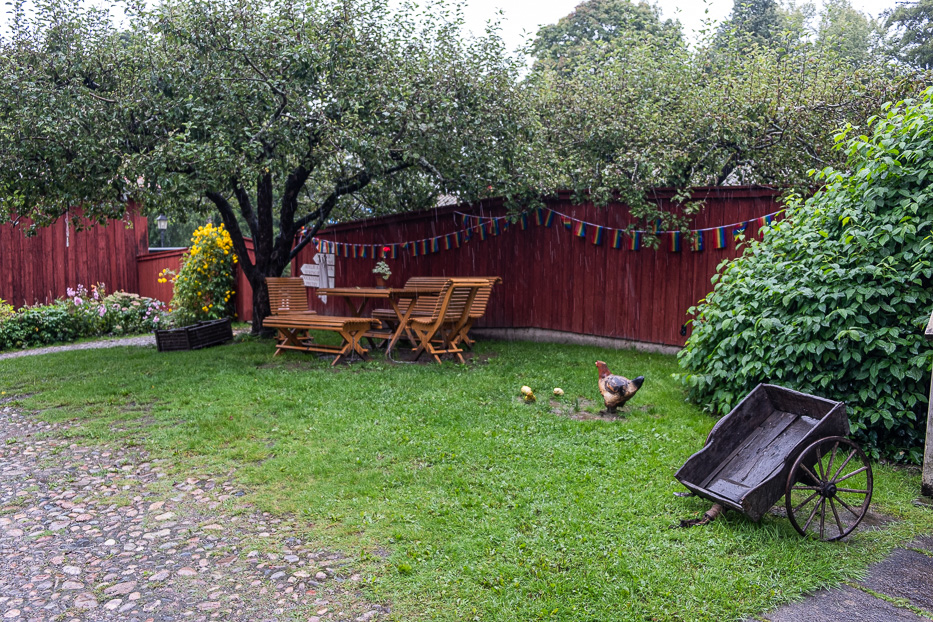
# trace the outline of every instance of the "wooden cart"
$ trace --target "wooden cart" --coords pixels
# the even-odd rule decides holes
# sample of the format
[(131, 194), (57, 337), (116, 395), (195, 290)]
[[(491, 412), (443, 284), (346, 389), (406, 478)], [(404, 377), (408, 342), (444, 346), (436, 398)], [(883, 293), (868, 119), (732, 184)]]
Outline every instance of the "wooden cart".
[(715, 425), (702, 449), (689, 458), (674, 476), (695, 494), (728, 508), (740, 511), (756, 522), (784, 495), (787, 516), (799, 533), (825, 540), (837, 540), (851, 533), (867, 512), (872, 494), (873, 483), (870, 463), (860, 448), (847, 438), (849, 427), (845, 404), (762, 383)]

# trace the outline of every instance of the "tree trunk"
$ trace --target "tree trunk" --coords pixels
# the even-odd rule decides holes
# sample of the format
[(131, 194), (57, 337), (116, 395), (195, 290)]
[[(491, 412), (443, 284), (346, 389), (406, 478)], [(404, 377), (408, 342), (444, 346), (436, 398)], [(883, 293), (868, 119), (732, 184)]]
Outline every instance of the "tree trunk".
[(250, 284), (252, 288), (252, 310), (253, 314), (252, 323), (251, 334), (255, 336), (270, 337), (274, 336), (274, 329), (267, 329), (263, 327), (262, 321), (271, 314), (271, 309), (268, 291), (265, 281), (265, 277), (263, 276), (254, 281), (250, 279)]

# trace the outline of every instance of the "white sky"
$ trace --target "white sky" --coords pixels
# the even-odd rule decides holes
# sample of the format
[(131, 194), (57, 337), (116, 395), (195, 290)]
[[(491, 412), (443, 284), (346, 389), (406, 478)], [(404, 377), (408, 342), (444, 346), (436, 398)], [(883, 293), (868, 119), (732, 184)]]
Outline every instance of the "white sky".
[[(498, 12), (502, 11), (502, 35), (509, 50), (514, 50), (525, 41), (526, 37), (533, 37), (541, 25), (556, 23), (559, 19), (573, 11), (583, 0), (547, 0), (534, 2), (526, 0), (464, 0), (467, 28), (477, 34), (482, 33), (488, 20), (495, 18)], [(681, 22), (688, 37), (693, 40), (698, 30), (702, 28), (705, 21), (711, 20), (718, 22), (726, 18), (732, 9), (733, 0), (648, 0), (661, 8), (663, 19), (677, 19)], [(851, 0), (853, 7), (873, 17), (877, 17), (885, 10), (893, 7), (900, 0)], [(0, 7), (0, 32), (4, 31), (7, 24), (9, 4)], [(98, 6), (112, 4), (106, 0), (88, 0)], [(823, 0), (811, 0), (818, 10)], [(798, 5), (809, 0), (797, 0)], [(122, 13), (121, 9), (116, 9), (115, 13)]]
[[(568, 14), (584, 0), (547, 0), (535, 2), (524, 0), (467, 0), (465, 16), (469, 28), (477, 33), (481, 33), (486, 23), (500, 8), (503, 13), (502, 33), (509, 49), (513, 50), (523, 42), (523, 31), (533, 36), (541, 25), (556, 23), (562, 17)], [(650, 3), (660, 6), (663, 19), (678, 19), (684, 27), (685, 32), (691, 40), (706, 20), (721, 21), (730, 15), (734, 0), (654, 0)], [(851, 0), (852, 7), (875, 18), (886, 9), (894, 7), (897, 0)], [(818, 9), (822, 4), (821, 0), (812, 0)]]

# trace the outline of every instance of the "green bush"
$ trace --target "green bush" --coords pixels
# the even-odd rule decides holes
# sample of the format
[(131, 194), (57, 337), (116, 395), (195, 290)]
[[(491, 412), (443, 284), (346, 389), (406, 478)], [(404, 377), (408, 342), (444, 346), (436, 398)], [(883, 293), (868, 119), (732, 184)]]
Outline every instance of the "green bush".
[(165, 283), (170, 280), (173, 284), (172, 321), (179, 326), (189, 325), (200, 321), (213, 320), (234, 316), (235, 266), (238, 260), (233, 250), (232, 239), (223, 224), (216, 227), (209, 223), (194, 232), (188, 251), (183, 257), (181, 268), (178, 274), (167, 268), (159, 274), (159, 282)]
[(921, 459), (932, 354), (922, 334), (933, 309), (933, 270), (931, 266), (933, 206), (933, 90), (926, 91), (921, 100), (886, 106), (883, 115), (870, 120), (871, 136), (849, 137), (850, 127), (836, 138), (848, 154), (850, 174), (826, 168), (816, 176), (826, 186), (810, 199), (789, 201), (785, 220), (767, 229), (761, 242), (750, 241), (741, 257), (722, 268), (713, 292), (694, 309), (693, 332), (679, 358), (691, 398), (719, 416), (726, 413), (759, 382), (769, 382), (846, 402), (854, 436), (876, 456), (917, 463)]
[(68, 297), (63, 300), (57, 300), (51, 304), (26, 307), (13, 311), (0, 302), (0, 350), (31, 347), (73, 341), (80, 338), (110, 335), (134, 334), (149, 332), (165, 323), (166, 313), (163, 304), (159, 301), (124, 292), (117, 292), (109, 296), (105, 294), (103, 285), (99, 284), (89, 290), (80, 285), (75, 289), (68, 288)]
[(76, 322), (75, 317), (70, 311), (66, 302), (57, 301), (50, 305), (23, 308), (0, 322), (0, 350), (38, 346), (51, 343), (71, 341), (82, 336), (82, 322)]

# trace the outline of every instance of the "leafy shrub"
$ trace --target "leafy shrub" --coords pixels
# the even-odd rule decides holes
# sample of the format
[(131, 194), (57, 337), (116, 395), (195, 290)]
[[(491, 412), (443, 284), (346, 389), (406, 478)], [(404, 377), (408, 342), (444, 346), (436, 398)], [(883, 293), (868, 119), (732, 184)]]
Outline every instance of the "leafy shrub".
[(76, 322), (75, 317), (70, 311), (68, 302), (57, 301), (50, 305), (31, 307), (24, 307), (0, 323), (0, 349), (6, 349), (38, 346), (58, 342), (72, 341), (82, 336), (80, 321)]
[(690, 398), (718, 414), (725, 414), (759, 382), (770, 382), (846, 402), (854, 436), (875, 455), (917, 463), (922, 457), (929, 376), (933, 354), (922, 336), (933, 306), (933, 270), (931, 266), (933, 206), (933, 91), (927, 90), (921, 100), (885, 106), (884, 115), (871, 121), (872, 136), (850, 137), (851, 127), (836, 138), (847, 152), (851, 174), (827, 169), (816, 175), (826, 186), (810, 199), (789, 201), (786, 219), (767, 230), (761, 243), (749, 242), (742, 257), (722, 268), (715, 289), (695, 310), (694, 331), (680, 357)]
[(166, 268), (159, 276), (159, 282), (173, 281), (174, 288), (171, 305), (176, 325), (182, 326), (201, 321), (233, 316), (233, 299), (237, 258), (233, 251), (232, 241), (223, 224), (215, 228), (209, 222), (194, 232), (189, 250), (182, 259), (182, 265), (178, 275)]
[(166, 312), (161, 301), (119, 291), (107, 297), (102, 283), (88, 290), (82, 285), (67, 290), (68, 297), (50, 304), (23, 308), (4, 314), (4, 307), (0, 304), (0, 350), (38, 346), (109, 334), (117, 335), (149, 332), (165, 322)]
[(107, 332), (113, 335), (147, 333), (165, 325), (167, 312), (165, 306), (161, 301), (126, 292), (119, 291), (105, 297), (103, 303), (106, 310)]

